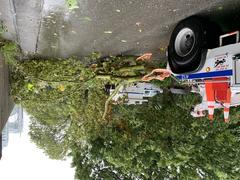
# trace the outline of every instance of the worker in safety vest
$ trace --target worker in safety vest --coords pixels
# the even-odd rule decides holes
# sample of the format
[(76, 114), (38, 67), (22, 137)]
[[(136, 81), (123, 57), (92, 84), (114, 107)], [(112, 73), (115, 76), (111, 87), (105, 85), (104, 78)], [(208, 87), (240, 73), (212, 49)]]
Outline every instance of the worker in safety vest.
[[(207, 103), (208, 107), (208, 118), (213, 121), (215, 105), (216, 103), (220, 103), (224, 109), (224, 120), (225, 122), (229, 122), (229, 115), (231, 100), (231, 91), (229, 82), (227, 77), (219, 77), (221, 78), (216, 78), (208, 79), (204, 80), (205, 86)], [(154, 69), (152, 72), (146, 75), (141, 79), (144, 81), (149, 81), (154, 79), (159, 80), (163, 80), (167, 77), (171, 76), (172, 72), (170, 70), (164, 69)], [(135, 60), (145, 61), (149, 61), (151, 58), (152, 54), (150, 53), (146, 53)], [(201, 117), (205, 115), (203, 108), (202, 110), (198, 112), (196, 111), (197, 114), (192, 114)]]

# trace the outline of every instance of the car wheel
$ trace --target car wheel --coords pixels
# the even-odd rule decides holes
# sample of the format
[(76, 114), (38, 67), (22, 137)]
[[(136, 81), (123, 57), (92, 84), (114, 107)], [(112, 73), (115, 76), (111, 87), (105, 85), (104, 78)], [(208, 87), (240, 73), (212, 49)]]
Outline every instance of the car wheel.
[(168, 61), (171, 69), (173, 73), (184, 73), (191, 72), (195, 71), (199, 69), (202, 63), (203, 55), (205, 55), (208, 48), (212, 48), (217, 45), (217, 41), (216, 36), (218, 39), (218, 34), (216, 30), (216, 26), (211, 25), (211, 23), (204, 19), (199, 17), (190, 17), (185, 19), (178, 23), (172, 33), (168, 49)]

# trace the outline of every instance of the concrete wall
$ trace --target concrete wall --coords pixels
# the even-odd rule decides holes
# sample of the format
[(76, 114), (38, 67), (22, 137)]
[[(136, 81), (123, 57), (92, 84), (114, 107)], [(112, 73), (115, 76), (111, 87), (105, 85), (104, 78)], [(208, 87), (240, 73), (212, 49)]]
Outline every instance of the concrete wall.
[(13, 107), (13, 103), (11, 99), (10, 98), (9, 92), (10, 92), (9, 78), (9, 74), (8, 67), (5, 63), (3, 58), (0, 54), (0, 131), (1, 133), (7, 121)]

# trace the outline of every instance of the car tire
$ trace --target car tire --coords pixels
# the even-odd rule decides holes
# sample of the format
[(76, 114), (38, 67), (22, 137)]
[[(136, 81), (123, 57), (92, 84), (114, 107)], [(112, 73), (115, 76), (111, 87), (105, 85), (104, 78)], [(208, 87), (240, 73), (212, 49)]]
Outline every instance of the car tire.
[(206, 55), (207, 49), (217, 47), (218, 42), (218, 38), (220, 34), (220, 28), (215, 24), (208, 21), (203, 18), (193, 16), (179, 22), (172, 32), (168, 49), (168, 59), (169, 65), (173, 73), (179, 74), (180, 73), (185, 73), (197, 71), (203, 63), (204, 55)]

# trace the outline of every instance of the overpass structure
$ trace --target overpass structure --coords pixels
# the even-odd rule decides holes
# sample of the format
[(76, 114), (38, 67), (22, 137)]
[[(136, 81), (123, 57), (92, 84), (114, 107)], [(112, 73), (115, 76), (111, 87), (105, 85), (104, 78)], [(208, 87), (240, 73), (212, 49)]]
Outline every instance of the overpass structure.
[(9, 74), (8, 67), (5, 63), (4, 60), (0, 54), (0, 131), (2, 132), (3, 129), (5, 125), (13, 107), (13, 103), (11, 99), (10, 98), (10, 93)]
[(10, 93), (9, 75), (8, 67), (5, 63), (3, 58), (0, 54), (0, 160), (2, 156), (2, 131), (7, 121), (13, 107), (13, 102), (11, 101), (9, 91)]

